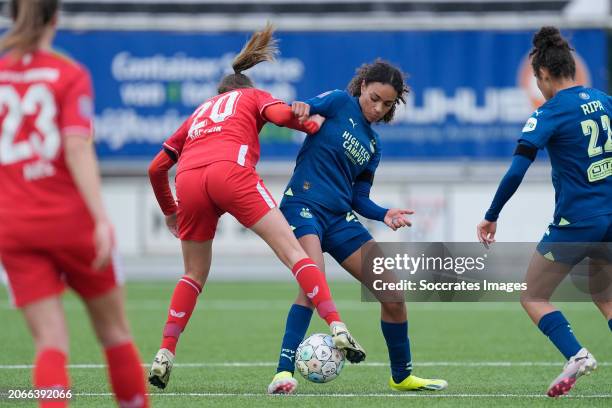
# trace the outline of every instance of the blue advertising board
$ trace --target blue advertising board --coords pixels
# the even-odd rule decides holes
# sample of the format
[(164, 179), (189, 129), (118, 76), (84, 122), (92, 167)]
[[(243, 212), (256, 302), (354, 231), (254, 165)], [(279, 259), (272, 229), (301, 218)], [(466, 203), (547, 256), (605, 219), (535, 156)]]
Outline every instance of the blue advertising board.
[[(398, 65), (409, 74), (410, 93), (406, 107), (399, 110), (393, 124), (375, 127), (382, 137), (384, 157), (398, 160), (481, 159), (489, 160), (509, 156), (524, 123), (530, 114), (542, 101), (527, 58), (533, 33), (529, 31), (415, 31), (390, 32), (283, 32), (279, 33), (281, 55), (276, 63), (263, 63), (247, 72), (258, 86), (287, 101), (302, 100), (331, 89), (344, 89), (360, 65), (380, 57)], [(88, 32), (60, 31), (55, 46), (82, 62), (92, 73), (96, 96), (96, 135), (98, 152), (102, 160), (149, 159), (159, 151), (160, 145), (197, 106), (215, 93), (218, 80), (231, 70), (231, 61), (251, 34), (243, 32), (217, 33), (124, 32), (98, 31)], [(564, 32), (576, 50), (579, 82), (606, 90), (607, 40), (604, 30), (575, 30)], [(303, 135), (268, 125), (261, 134), (262, 159), (290, 160), (295, 157)]]

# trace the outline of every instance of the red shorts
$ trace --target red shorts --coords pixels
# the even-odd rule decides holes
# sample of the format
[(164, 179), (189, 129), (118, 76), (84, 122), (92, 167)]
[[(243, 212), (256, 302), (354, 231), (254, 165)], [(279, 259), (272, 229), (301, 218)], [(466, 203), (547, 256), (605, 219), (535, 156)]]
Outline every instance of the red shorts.
[(276, 207), (276, 203), (264, 185), (263, 181), (253, 168), (243, 167), (234, 162), (226, 161), (220, 161), (198, 168), (187, 170), (178, 174), (176, 178), (176, 189), (178, 206), (177, 219), (179, 236), (181, 240), (206, 241), (214, 237), (219, 217), (227, 212), (234, 216), (244, 227), (250, 228), (272, 209)]
[(22, 307), (48, 297), (60, 295), (67, 284), (84, 299), (94, 298), (102, 295), (114, 288), (123, 281), (116, 274), (117, 269), (113, 261), (103, 270), (94, 270), (91, 265), (95, 255), (95, 250), (93, 242), (93, 231), (89, 230), (88, 240), (83, 240), (82, 243), (47, 249), (35, 248), (0, 248), (0, 259), (8, 277), (9, 292), (15, 306)]

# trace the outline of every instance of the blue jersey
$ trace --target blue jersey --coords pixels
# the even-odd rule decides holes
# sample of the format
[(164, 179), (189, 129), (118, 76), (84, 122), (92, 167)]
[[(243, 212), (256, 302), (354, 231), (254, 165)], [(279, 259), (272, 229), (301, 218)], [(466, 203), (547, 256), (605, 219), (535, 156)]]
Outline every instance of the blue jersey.
[(380, 138), (363, 115), (357, 99), (344, 91), (335, 90), (306, 101), (311, 107), (310, 114), (319, 114), (327, 118), (318, 133), (307, 137), (299, 152), (294, 171), (285, 194), (287, 196), (293, 196), (314, 202), (335, 213), (345, 213), (351, 210), (353, 184), (358, 176), (366, 170), (373, 175), (379, 163), (381, 155)]
[(612, 102), (611, 97), (601, 91), (581, 86), (575, 86), (561, 91), (535, 111), (524, 126), (521, 139), (530, 143), (541, 149), (546, 148), (550, 157), (552, 169), (552, 181), (555, 191), (555, 203), (554, 224), (564, 225), (595, 216), (612, 213), (612, 130), (611, 126)]

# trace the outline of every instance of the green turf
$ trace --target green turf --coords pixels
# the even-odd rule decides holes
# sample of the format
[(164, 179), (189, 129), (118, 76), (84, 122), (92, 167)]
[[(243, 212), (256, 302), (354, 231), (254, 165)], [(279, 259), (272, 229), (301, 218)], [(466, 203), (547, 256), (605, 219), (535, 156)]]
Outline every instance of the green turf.
[[(379, 326), (379, 305), (361, 302), (359, 286), (347, 283), (333, 283), (332, 288), (342, 315), (353, 333), (368, 351), (367, 366), (347, 366), (337, 380), (325, 385), (312, 384), (300, 379), (299, 395), (290, 397), (268, 397), (265, 391), (274, 370), (286, 313), (296, 290), (290, 283), (230, 283), (212, 282), (206, 289), (179, 346), (177, 363), (209, 363), (211, 366), (175, 367), (169, 387), (163, 392), (151, 388), (153, 405), (159, 407), (224, 406), (350, 406), (456, 406), (612, 406), (612, 398), (596, 396), (612, 394), (612, 336), (605, 321), (590, 303), (574, 303), (561, 305), (579, 338), (603, 364), (593, 376), (581, 379), (569, 398), (554, 400), (540, 397), (562, 366), (560, 355), (531, 323), (518, 304), (497, 303), (409, 304), (409, 316), (413, 361), (417, 375), (442, 377), (449, 381), (449, 389), (442, 394), (422, 393), (398, 394), (387, 389), (388, 372), (386, 350)], [(172, 282), (131, 283), (127, 289), (127, 307), (135, 338), (145, 363), (149, 362), (157, 350), (168, 301), (174, 286)], [(0, 316), (3, 351), (0, 355), (0, 366), (32, 363), (33, 346), (21, 317), (16, 311), (7, 309), (7, 292), (0, 288)], [(71, 364), (100, 364), (103, 360), (81, 305), (74, 296), (68, 295), (65, 302), (71, 333)], [(74, 393), (92, 394), (109, 392), (103, 368), (72, 368), (71, 373)], [(30, 370), (0, 368), (0, 389), (29, 388)], [(77, 395), (72, 402), (75, 407), (112, 407), (112, 396)], [(482, 362), (529, 362), (560, 363), (552, 366), (484, 366)], [(0, 406), (29, 407), (32, 402), (0, 400)], [(309, 332), (326, 332), (325, 326), (315, 317)], [(263, 363), (247, 367), (223, 367), (219, 363)]]

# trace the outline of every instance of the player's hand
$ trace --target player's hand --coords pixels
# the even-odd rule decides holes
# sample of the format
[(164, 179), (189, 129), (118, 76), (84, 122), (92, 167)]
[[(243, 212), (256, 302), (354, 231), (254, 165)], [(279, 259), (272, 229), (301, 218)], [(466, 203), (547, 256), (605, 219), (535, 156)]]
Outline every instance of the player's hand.
[(311, 106), (306, 103), (298, 101), (294, 101), (291, 106), (293, 115), (297, 117), (300, 123), (303, 123), (309, 118), (310, 114), (310, 107)]
[(496, 230), (497, 223), (485, 220), (482, 220), (477, 226), (477, 236), (480, 242), (488, 249), (490, 245), (495, 242), (495, 238)]
[(95, 223), (94, 240), (96, 255), (92, 265), (93, 268), (97, 270), (101, 270), (109, 264), (111, 260), (114, 243), (114, 235), (113, 228), (109, 221), (105, 220)]
[(320, 115), (316, 114), (311, 116), (305, 121), (303, 125), (306, 129), (308, 134), (312, 134), (317, 133), (325, 121), (325, 118)]
[(414, 210), (406, 209), (390, 208), (387, 212), (384, 219), (384, 223), (395, 232), (398, 229), (407, 226), (409, 227), (413, 224), (404, 216), (407, 215), (414, 214)]
[(165, 221), (167, 226), (169, 230), (174, 236), (178, 238), (179, 237), (178, 233), (177, 220), (177, 213), (173, 213), (175, 214), (165, 216)]

